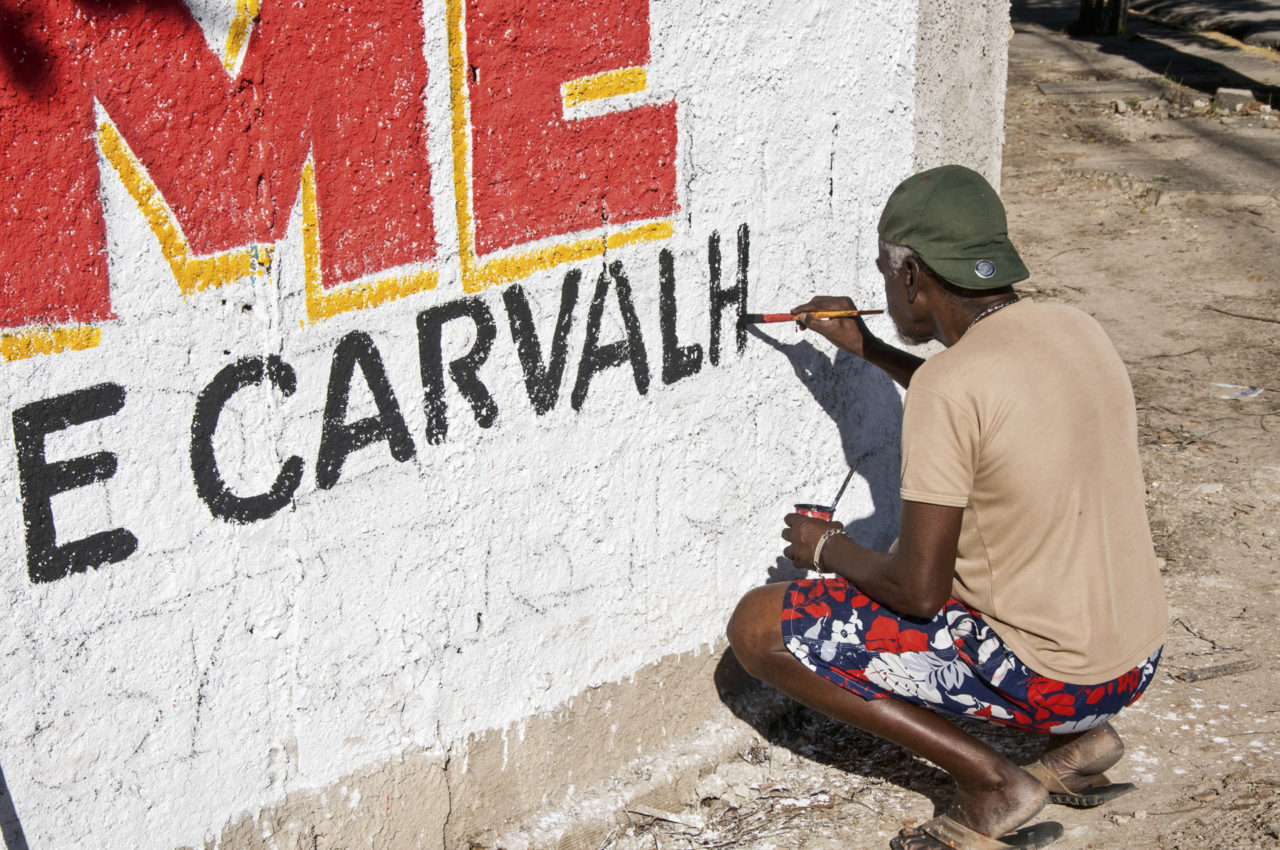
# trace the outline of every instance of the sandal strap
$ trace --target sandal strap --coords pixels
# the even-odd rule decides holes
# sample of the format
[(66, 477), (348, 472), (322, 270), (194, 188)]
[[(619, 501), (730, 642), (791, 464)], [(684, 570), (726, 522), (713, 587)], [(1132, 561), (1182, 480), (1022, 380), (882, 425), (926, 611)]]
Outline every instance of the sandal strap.
[(948, 847), (970, 850), (1000, 850), (1011, 846), (996, 838), (979, 833), (945, 815), (940, 815), (920, 826), (919, 831), (939, 841)]
[(1050, 793), (1065, 794), (1074, 794), (1071, 790), (1050, 770), (1039, 760), (1023, 767), (1025, 771), (1042, 783)]
[(1091, 778), (1086, 789), (1079, 792), (1071, 791), (1058, 777), (1039, 760), (1028, 765), (1023, 766), (1023, 770), (1041, 782), (1051, 794), (1061, 794), (1073, 796), (1079, 796), (1086, 793), (1088, 789), (1105, 787), (1113, 784), (1104, 772)]

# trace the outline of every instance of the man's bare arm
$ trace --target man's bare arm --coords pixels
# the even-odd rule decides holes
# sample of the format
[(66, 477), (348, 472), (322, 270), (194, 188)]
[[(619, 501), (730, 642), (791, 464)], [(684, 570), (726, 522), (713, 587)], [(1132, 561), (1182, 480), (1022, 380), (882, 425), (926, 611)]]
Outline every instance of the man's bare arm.
[(862, 357), (868, 362), (878, 367), (904, 388), (908, 387), (915, 371), (924, 363), (924, 359), (897, 348), (873, 336), (864, 342)]

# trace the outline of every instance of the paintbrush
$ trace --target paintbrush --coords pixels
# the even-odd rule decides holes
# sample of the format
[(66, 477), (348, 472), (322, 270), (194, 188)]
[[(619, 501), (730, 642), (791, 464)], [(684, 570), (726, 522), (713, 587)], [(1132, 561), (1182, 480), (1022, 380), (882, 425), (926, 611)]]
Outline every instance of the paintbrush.
[(846, 476), (830, 506), (831, 513), (834, 515), (835, 508), (850, 482), (863, 457), (858, 457), (851, 466)]
[[(789, 313), (748, 313), (741, 316), (740, 323), (745, 324), (777, 323), (797, 320), (797, 315)], [(871, 310), (845, 310), (823, 311), (807, 311), (809, 318), (824, 319), (847, 318), (860, 316), (881, 314), (886, 311), (879, 309)]]

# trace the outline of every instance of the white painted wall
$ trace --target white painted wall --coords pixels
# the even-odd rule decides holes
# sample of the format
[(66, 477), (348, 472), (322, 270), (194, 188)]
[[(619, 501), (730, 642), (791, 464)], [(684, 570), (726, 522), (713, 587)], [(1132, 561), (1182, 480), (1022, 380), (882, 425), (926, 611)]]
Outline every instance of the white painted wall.
[[(110, 166), (101, 167), (116, 321), (108, 323), (97, 348), (0, 364), (4, 415), (0, 441), (3, 626), (0, 635), (0, 767), (30, 847), (172, 847), (213, 838), (228, 820), (407, 751), (442, 749), (474, 732), (520, 721), (663, 656), (716, 642), (739, 595), (777, 570), (781, 518), (794, 501), (829, 501), (854, 455), (871, 452), (838, 514), (848, 523), (863, 517), (865, 540), (886, 546), (896, 526), (898, 395), (881, 376), (780, 325), (764, 331), (792, 351), (812, 390), (783, 353), (753, 337), (739, 356), (728, 311), (721, 365), (708, 363), (707, 240), (720, 232), (725, 286), (734, 282), (736, 230), (749, 227), (751, 310), (785, 309), (814, 293), (849, 293), (871, 307), (882, 303), (874, 262), (878, 205), (913, 165), (916, 14), (912, 4), (823, 0), (652, 0), (652, 98), (678, 101), (680, 212), (672, 238), (612, 252), (631, 280), (653, 378), (641, 397), (626, 364), (597, 376), (580, 413), (568, 404), (600, 259), (554, 269), (524, 280), (546, 347), (568, 268), (584, 273), (560, 401), (545, 417), (531, 410), (498, 287), (482, 294), (499, 325), (496, 346), (481, 374), (500, 408), (493, 428), (480, 429), (451, 383), (447, 442), (426, 442), (415, 316), (459, 296), (456, 225), (453, 221), (447, 73), (431, 73), (427, 91), (442, 279), (438, 289), (304, 327), (301, 220), (297, 209), (271, 276), (182, 298), (151, 230)], [(128, 560), (43, 585), (29, 582), (11, 415), (21, 405), (103, 382), (122, 385), (128, 396), (119, 414), (48, 438), (50, 460), (109, 450), (119, 461), (113, 478), (53, 498), (59, 542), (122, 526), (140, 541)], [(231, 487), (247, 493), (266, 488), (285, 456), (300, 455), (307, 467), (292, 508), (249, 526), (216, 520), (196, 495), (188, 454), (195, 397), (219, 370), (239, 357), (276, 353), (297, 371), (296, 394), (244, 390), (227, 406), (217, 433), (218, 461)], [(368, 333), (380, 353), (417, 449), (411, 461), (395, 462), (382, 442), (351, 454), (334, 489), (316, 488), (315, 465), (332, 348), (353, 329)], [(674, 251), (681, 342), (703, 346), (702, 370), (668, 387), (661, 379), (657, 256), (662, 247)], [(425, 14), (428, 67), (447, 67), (444, 0), (430, 0)], [(357, 372), (348, 421), (375, 412)], [(621, 317), (611, 297), (601, 340), (622, 339)], [(446, 336), (446, 355), (458, 356), (471, 342), (465, 333)], [(217, 8), (201, 8), (201, 17), (217, 27)], [(871, 327), (891, 336), (885, 317)]]

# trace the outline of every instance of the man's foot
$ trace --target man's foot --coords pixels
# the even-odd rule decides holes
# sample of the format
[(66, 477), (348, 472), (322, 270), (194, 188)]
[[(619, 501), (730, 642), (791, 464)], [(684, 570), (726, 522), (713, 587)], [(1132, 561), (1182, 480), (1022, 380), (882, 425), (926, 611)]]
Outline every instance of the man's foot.
[(1124, 753), (1124, 744), (1119, 735), (1108, 722), (1078, 735), (1062, 736), (1061, 741), (1054, 741), (1040, 759), (1040, 763), (1070, 791), (1078, 793), (1086, 790), (1095, 784), (1097, 778), (1121, 759)]
[[(981, 835), (997, 838), (1019, 827), (1037, 814), (1048, 802), (1048, 792), (1040, 782), (1018, 767), (1004, 773), (998, 783), (980, 788), (958, 786), (956, 800), (945, 814), (955, 822)], [(916, 830), (909, 830), (897, 837), (892, 846), (901, 850), (934, 850), (947, 847), (942, 841)]]
[(1103, 772), (1118, 762), (1125, 752), (1123, 742), (1108, 722), (1100, 726), (1079, 735), (1067, 736), (1051, 745), (1039, 761), (1027, 766), (1026, 770), (1044, 784), (1050, 793), (1051, 802), (1078, 808), (1092, 808), (1135, 789), (1130, 783), (1111, 783)]

